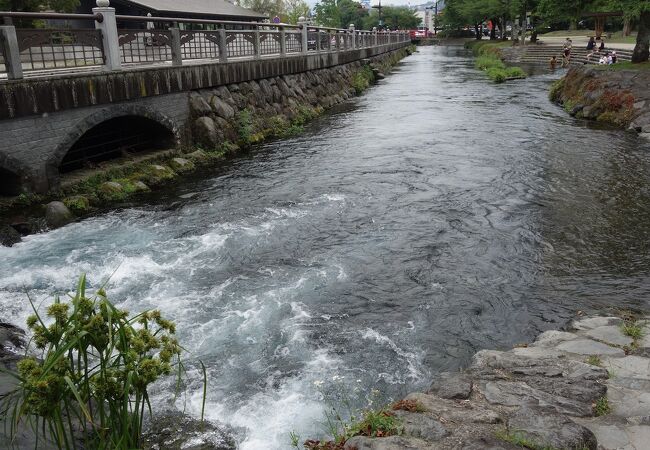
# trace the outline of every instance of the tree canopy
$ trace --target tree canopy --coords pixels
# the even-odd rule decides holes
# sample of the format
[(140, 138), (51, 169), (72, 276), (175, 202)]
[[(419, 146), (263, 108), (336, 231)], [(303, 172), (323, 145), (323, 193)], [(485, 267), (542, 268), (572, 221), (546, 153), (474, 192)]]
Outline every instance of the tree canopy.
[(638, 36), (633, 61), (638, 62), (648, 60), (648, 56), (650, 44), (650, 0), (499, 0), (447, 0), (443, 16), (443, 25), (452, 29), (470, 26), (477, 30), (477, 38), (480, 39), (479, 28), (481, 24), (489, 20), (498, 24), (502, 30), (507, 22), (513, 22), (516, 17), (523, 18), (528, 13), (532, 13), (538, 25), (542, 24), (546, 25), (563, 24), (575, 28), (580, 19), (584, 17), (586, 13), (597, 12), (622, 12), (627, 22), (633, 21), (638, 24)]
[[(338, 28), (348, 28), (350, 24), (354, 24), (357, 29), (361, 29), (370, 30), (375, 27), (380, 28), (378, 11), (365, 9), (361, 4), (352, 0), (321, 0), (315, 7), (315, 12), (316, 22), (320, 25)], [(381, 17), (383, 22), (383, 26), (392, 29), (411, 29), (415, 28), (420, 24), (421, 20), (414, 11), (406, 7), (393, 7), (387, 6), (382, 8)]]
[(0, 0), (0, 10), (6, 11), (29, 12), (35, 12), (49, 10), (60, 12), (73, 12), (79, 5), (79, 0)]

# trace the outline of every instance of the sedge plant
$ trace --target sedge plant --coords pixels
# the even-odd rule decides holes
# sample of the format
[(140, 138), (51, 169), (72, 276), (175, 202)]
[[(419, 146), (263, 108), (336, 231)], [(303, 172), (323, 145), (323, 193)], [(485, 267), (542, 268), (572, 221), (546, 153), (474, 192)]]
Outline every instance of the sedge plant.
[(1, 402), (8, 430), (13, 437), (20, 427), (28, 424), (41, 442), (45, 441), (61, 449), (91, 448), (116, 450), (141, 448), (141, 438), (144, 415), (151, 412), (147, 388), (161, 376), (182, 372), (181, 347), (175, 337), (175, 325), (162, 317), (159, 311), (149, 311), (130, 316), (128, 312), (117, 308), (109, 301), (103, 288), (90, 297), (86, 292), (86, 277), (81, 276), (75, 293), (68, 302), (63, 302), (57, 297), (44, 314), (40, 314), (30, 298), (34, 314), (28, 318), (27, 324), (33, 335), (27, 350), (31, 355), (21, 360), (17, 366), (17, 372), (11, 372), (16, 381), (15, 389), (7, 394)]

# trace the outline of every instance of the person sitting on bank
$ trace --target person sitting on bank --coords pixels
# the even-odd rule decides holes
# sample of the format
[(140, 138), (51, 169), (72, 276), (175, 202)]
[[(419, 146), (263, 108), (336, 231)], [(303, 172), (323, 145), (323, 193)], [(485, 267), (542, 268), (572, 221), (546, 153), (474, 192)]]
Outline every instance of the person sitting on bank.
[(589, 40), (586, 48), (588, 51), (592, 51), (595, 49), (596, 45), (595, 39), (592, 35)]
[(549, 65), (551, 70), (555, 70), (557, 66), (557, 59), (555, 55), (553, 55), (549, 62)]
[(602, 55), (600, 59), (599, 60), (599, 65), (607, 65), (611, 64), (611, 58), (609, 55), (609, 53), (605, 53), (607, 54)]
[(601, 42), (599, 48), (599, 52), (603, 52), (605, 49), (605, 43), (604, 39), (601, 38)]
[(617, 62), (617, 55), (615, 51), (613, 51), (610, 56), (612, 61), (611, 63), (614, 64)]

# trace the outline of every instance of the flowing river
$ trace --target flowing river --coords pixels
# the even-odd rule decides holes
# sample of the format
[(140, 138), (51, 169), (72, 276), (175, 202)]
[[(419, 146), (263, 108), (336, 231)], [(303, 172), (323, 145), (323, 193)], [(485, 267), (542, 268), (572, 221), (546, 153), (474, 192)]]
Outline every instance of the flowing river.
[[(548, 86), (559, 74), (540, 74), (525, 80), (495, 86), (473, 68), (472, 58), (459, 47), (425, 47), (407, 59), (388, 78), (336, 112), (316, 120), (299, 137), (268, 143), (204, 176), (182, 183), (156, 195), (154, 202), (137, 204), (44, 234), (31, 236), (12, 248), (0, 248), (0, 306), (3, 318), (22, 325), (29, 312), (25, 289), (39, 299), (72, 289), (80, 272), (86, 272), (95, 287), (112, 275), (108, 290), (111, 300), (132, 311), (157, 308), (177, 323), (182, 344), (205, 363), (208, 373), (207, 418), (230, 427), (242, 449), (287, 449), (292, 429), (304, 438), (321, 434), (324, 407), (323, 388), (365, 393), (374, 388), (391, 398), (425, 387), (437, 372), (467, 366), (475, 350), (507, 347), (530, 340), (541, 331), (561, 327), (579, 311), (650, 307), (650, 144), (630, 133), (596, 127), (570, 117), (547, 99)], [(201, 384), (195, 367), (188, 374), (195, 380), (175, 405), (197, 416), (201, 406)], [(171, 394), (164, 383), (154, 393), (159, 408)]]

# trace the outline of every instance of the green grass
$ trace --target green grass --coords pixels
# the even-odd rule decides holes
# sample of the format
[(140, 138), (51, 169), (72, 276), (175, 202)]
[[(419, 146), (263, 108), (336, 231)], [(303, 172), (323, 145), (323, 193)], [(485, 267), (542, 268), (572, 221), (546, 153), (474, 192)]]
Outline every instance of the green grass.
[(604, 397), (599, 398), (594, 405), (593, 410), (594, 408), (594, 415), (598, 417), (606, 415), (610, 413), (611, 411), (611, 407), (609, 404), (608, 399), (606, 396), (602, 396)]
[(639, 322), (627, 322), (621, 325), (621, 329), (622, 333), (636, 340), (641, 339), (644, 335), (642, 324)]
[(478, 69), (483, 70), (487, 70), (495, 68), (500, 69), (505, 69), (506, 67), (502, 60), (496, 57), (489, 55), (482, 55), (477, 57), (475, 61), (475, 65)]
[(551, 446), (541, 445), (531, 440), (521, 433), (516, 431), (509, 431), (504, 429), (496, 432), (495, 437), (500, 440), (507, 442), (520, 447), (532, 450), (559, 450)]
[(601, 367), (602, 362), (600, 357), (596, 355), (592, 355), (587, 358), (585, 362), (588, 364)]
[(369, 410), (364, 413), (363, 418), (359, 421), (350, 423), (346, 433), (347, 438), (360, 435), (371, 437), (383, 437), (402, 434), (402, 422), (397, 418), (393, 412), (387, 409), (380, 410)]
[(148, 387), (162, 376), (178, 373), (178, 385), (183, 368), (180, 357), (182, 349), (175, 337), (175, 325), (162, 317), (157, 310), (133, 315), (118, 309), (109, 301), (102, 287), (92, 296), (86, 294), (86, 277), (82, 276), (69, 303), (61, 302), (58, 296), (42, 315), (30, 299), (34, 314), (27, 319), (27, 325), (33, 335), (27, 354), (35, 354), (18, 362), (17, 373), (6, 371), (17, 380), (17, 387), (2, 399), (2, 410), (8, 413), (11, 436), (16, 436), (18, 423), (25, 422), (30, 425), (37, 437), (61, 449), (78, 448), (83, 441), (83, 447), (104, 450), (125, 450), (140, 447), (141, 432), (145, 414), (151, 414)]

